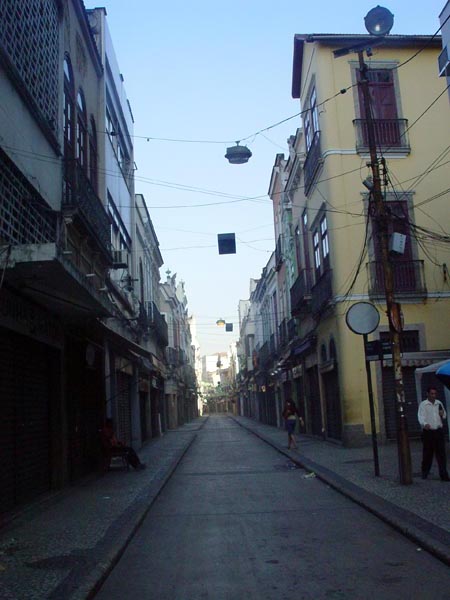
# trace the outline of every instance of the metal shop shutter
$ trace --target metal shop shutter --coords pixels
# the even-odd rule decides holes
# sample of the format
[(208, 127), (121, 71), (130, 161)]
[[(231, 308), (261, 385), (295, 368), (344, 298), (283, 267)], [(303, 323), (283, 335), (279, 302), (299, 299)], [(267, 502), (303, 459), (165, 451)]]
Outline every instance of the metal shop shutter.
[(15, 505), (29, 501), (50, 488), (50, 446), (49, 401), (51, 392), (49, 382), (50, 356), (47, 347), (35, 341), (8, 331), (1, 331), (0, 336), (0, 367), (2, 386), (2, 398), (0, 406), (2, 411), (0, 445), (3, 462), (1, 482), (1, 506), (5, 511)]

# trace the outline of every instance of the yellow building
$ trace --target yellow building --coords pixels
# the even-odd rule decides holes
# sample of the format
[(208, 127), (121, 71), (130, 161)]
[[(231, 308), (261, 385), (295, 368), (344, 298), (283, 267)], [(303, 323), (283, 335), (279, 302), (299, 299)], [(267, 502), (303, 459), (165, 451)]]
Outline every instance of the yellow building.
[[(373, 40), (366, 35), (295, 35), (292, 95), (300, 100), (303, 125), (292, 141), (296, 159), (289, 161), (290, 169), (285, 190), (292, 202), (292, 232), (296, 251), (295, 278), (290, 295), (292, 315), (296, 317), (298, 337), (291, 346), (291, 378), (296, 399), (306, 417), (308, 432), (351, 445), (366, 443), (371, 433), (363, 338), (350, 330), (346, 322), (347, 311), (356, 301), (372, 302), (380, 313), (380, 324), (368, 340), (389, 340), (379, 234), (380, 221), (374, 213), (366, 114), (359, 84), (361, 74), (358, 52), (333, 52), (345, 48), (361, 47), (366, 65), (379, 164), (390, 242), (393, 246), (390, 256), (394, 277), (395, 302), (400, 302), (403, 316), (402, 359), (409, 433), (414, 436), (420, 430), (416, 419), (417, 399), (414, 377), (415, 368), (450, 357), (450, 250), (448, 194), (448, 162), (450, 131), (449, 106), (445, 79), (438, 76), (437, 59), (442, 46), (439, 36), (388, 35), (381, 44), (369, 48)], [(382, 439), (393, 439), (396, 435), (396, 414), (392, 361), (388, 357), (371, 363), (377, 426)]]

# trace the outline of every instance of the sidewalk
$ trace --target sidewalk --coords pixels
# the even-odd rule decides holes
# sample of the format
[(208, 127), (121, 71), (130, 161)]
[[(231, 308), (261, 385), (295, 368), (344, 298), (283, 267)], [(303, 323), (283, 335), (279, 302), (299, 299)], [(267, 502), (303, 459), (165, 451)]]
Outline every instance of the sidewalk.
[[(84, 600), (92, 597), (118, 560), (161, 490), (207, 420), (203, 417), (172, 431), (146, 445), (138, 454), (148, 467), (143, 471), (116, 469), (102, 476), (92, 477), (61, 492), (52, 495), (28, 508), (0, 530), (0, 599), (5, 600)], [(301, 436), (298, 451), (287, 451), (287, 437), (284, 431), (249, 419), (229, 415), (235, 421), (305, 469), (331, 486), (360, 504), (416, 542), (419, 549), (427, 549), (450, 566), (450, 484), (440, 483), (435, 468), (429, 479), (423, 482), (420, 477), (421, 443), (411, 442), (414, 477), (414, 485), (404, 487), (398, 483), (397, 450), (395, 444), (379, 448), (381, 477), (376, 478), (373, 473), (372, 448), (351, 449)]]
[(147, 513), (151, 505), (194, 440), (197, 432), (206, 422), (206, 418), (199, 418), (149, 443), (139, 451), (140, 459), (148, 465), (144, 471), (126, 470), (120, 467), (100, 476), (91, 476), (81, 483), (49, 496), (25, 510), (0, 530), (0, 599), (5, 600), (41, 600), (45, 598), (56, 600), (83, 600), (90, 597), (109, 573)]
[(380, 476), (376, 477), (374, 473), (373, 453), (372, 446), (361, 448), (348, 448), (303, 436), (298, 440), (298, 450), (287, 450), (287, 432), (271, 426), (265, 425), (248, 418), (233, 416), (234, 420), (301, 466), (332, 487), (358, 503), (417, 543), (419, 549), (425, 549), (450, 566), (450, 483), (440, 482), (435, 462), (427, 480), (421, 480), (421, 462), (422, 446), (420, 441), (410, 441), (413, 476), (413, 485), (400, 485), (399, 480), (397, 444), (379, 446), (378, 451), (379, 456)]

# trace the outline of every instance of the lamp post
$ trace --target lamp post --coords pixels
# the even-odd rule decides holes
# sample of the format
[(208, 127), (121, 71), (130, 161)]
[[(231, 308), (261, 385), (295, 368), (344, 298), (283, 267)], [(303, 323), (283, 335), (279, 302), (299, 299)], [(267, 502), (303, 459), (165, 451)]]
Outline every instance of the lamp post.
[[(404, 484), (412, 484), (411, 460), (406, 413), (406, 405), (403, 381), (400, 344), (402, 327), (402, 317), (400, 304), (395, 301), (394, 290), (394, 275), (389, 253), (388, 224), (390, 217), (386, 209), (381, 186), (381, 181), (376, 142), (375, 130), (370, 103), (369, 81), (367, 77), (368, 68), (364, 61), (363, 51), (359, 49), (358, 53), (360, 74), (360, 85), (363, 96), (367, 130), (367, 135), (373, 181), (372, 194), (376, 219), (379, 227), (382, 265), (384, 277), (384, 287), (392, 350), (392, 355), (395, 383), (395, 394), (398, 454), (400, 482)], [(366, 27), (371, 34), (381, 36), (388, 34), (393, 24), (393, 15), (387, 10), (379, 6), (368, 13), (365, 19)]]
[[(384, 281), (384, 289), (386, 304), (386, 310), (389, 326), (395, 383), (395, 404), (397, 431), (397, 443), (399, 466), (399, 475), (401, 484), (412, 484), (411, 456), (409, 444), (406, 414), (406, 405), (403, 381), (400, 344), (402, 328), (402, 314), (400, 304), (395, 301), (394, 290), (394, 274), (389, 252), (388, 224), (390, 219), (382, 193), (379, 160), (377, 155), (376, 134), (372, 115), (369, 82), (367, 75), (368, 68), (364, 61), (363, 51), (368, 47), (365, 45), (335, 52), (335, 56), (340, 56), (351, 51), (358, 53), (360, 76), (359, 85), (361, 89), (364, 106), (367, 139), (370, 158), (370, 166), (372, 173), (372, 182), (370, 194), (372, 198), (374, 210), (372, 217), (377, 221), (380, 237), (381, 258)], [(378, 6), (367, 13), (365, 20), (365, 25), (370, 34), (378, 38), (376, 43), (380, 43), (383, 37), (389, 33), (393, 25), (393, 16), (388, 9)]]

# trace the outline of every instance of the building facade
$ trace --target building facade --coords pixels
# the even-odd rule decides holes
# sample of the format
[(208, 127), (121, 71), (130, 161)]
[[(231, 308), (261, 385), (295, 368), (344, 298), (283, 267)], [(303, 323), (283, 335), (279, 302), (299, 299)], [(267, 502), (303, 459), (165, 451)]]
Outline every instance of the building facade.
[[(290, 318), (295, 320), (283, 346), (280, 332), (278, 348), (266, 364), (279, 373), (274, 385), (281, 399), (293, 395), (306, 422), (306, 433), (349, 445), (365, 444), (370, 438), (370, 420), (363, 340), (348, 328), (345, 316), (355, 302), (370, 302), (380, 311), (380, 326), (369, 336), (372, 341), (390, 342), (386, 313), (385, 284), (380, 241), (381, 224), (373, 210), (371, 173), (365, 107), (362, 99), (360, 62), (356, 52), (335, 53), (343, 48), (363, 48), (371, 102), (371, 117), (374, 123), (390, 245), (389, 262), (393, 270), (395, 300), (402, 308), (402, 359), (407, 418), (410, 436), (419, 434), (414, 369), (450, 356), (448, 329), (449, 320), (448, 257), (448, 234), (441, 227), (446, 215), (444, 162), (450, 122), (442, 117), (448, 110), (444, 81), (435, 71), (441, 40), (430, 36), (389, 36), (375, 49), (370, 48), (373, 40), (366, 36), (316, 35), (295, 35), (292, 94), (301, 101), (302, 127), (289, 140), (289, 157), (276, 156), (271, 182), (276, 238), (277, 293), (282, 299), (284, 286), (290, 286)], [(390, 354), (370, 363), (375, 395), (377, 429), (382, 440), (395, 439), (397, 426), (393, 368)], [(283, 306), (277, 306), (271, 315), (289, 318)], [(259, 363), (266, 352), (262, 345), (257, 354)]]
[(164, 432), (167, 324), (161, 312), (159, 270), (163, 263), (155, 233), (143, 197), (134, 193), (133, 118), (107, 26), (105, 9), (86, 11), (82, 0), (8, 0), (0, 5), (0, 202), (0, 378), (2, 382), (0, 448), (6, 467), (0, 476), (0, 512), (5, 512), (94, 471), (101, 463), (98, 431), (106, 417), (113, 417), (119, 438), (138, 449), (146, 439)]

